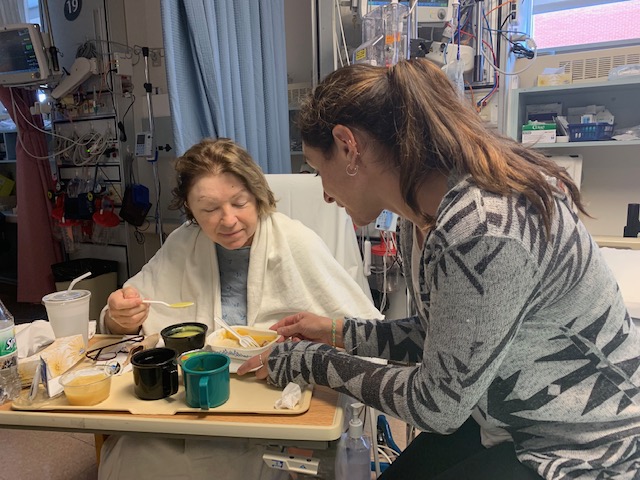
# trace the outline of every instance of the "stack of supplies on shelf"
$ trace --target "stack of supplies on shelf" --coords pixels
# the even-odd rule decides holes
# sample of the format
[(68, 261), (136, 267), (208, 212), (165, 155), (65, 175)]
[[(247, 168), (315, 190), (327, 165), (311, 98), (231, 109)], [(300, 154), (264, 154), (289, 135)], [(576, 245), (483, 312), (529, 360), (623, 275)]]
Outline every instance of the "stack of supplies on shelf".
[(567, 109), (566, 126), (566, 130), (570, 142), (609, 140), (613, 136), (615, 116), (607, 110), (605, 106), (599, 105), (588, 105), (583, 107), (571, 107)]
[(556, 143), (556, 123), (531, 121), (522, 126), (522, 144), (548, 143)]

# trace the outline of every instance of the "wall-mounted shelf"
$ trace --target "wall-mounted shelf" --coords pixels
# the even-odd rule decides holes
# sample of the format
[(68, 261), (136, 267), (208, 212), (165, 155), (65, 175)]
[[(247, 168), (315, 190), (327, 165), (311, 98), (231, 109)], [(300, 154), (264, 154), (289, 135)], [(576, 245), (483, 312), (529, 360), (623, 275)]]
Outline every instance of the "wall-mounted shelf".
[[(536, 144), (531, 146), (553, 157), (573, 155), (580, 155), (582, 159), (581, 188), (584, 203), (590, 216), (582, 218), (588, 230), (599, 238), (620, 239), (626, 222), (627, 204), (640, 202), (640, 190), (638, 186), (640, 175), (640, 140), (622, 141), (607, 140), (599, 141)], [(526, 106), (561, 102), (564, 115), (569, 107), (583, 107), (589, 105), (604, 105), (615, 117), (615, 129), (621, 129), (640, 125), (640, 77), (636, 77), (616, 80), (546, 87), (534, 87), (515, 90), (511, 106), (512, 110), (507, 130), (508, 135), (517, 140), (521, 141), (522, 125), (526, 123)]]
[[(526, 106), (531, 105), (537, 105), (561, 102), (564, 114), (571, 107), (581, 107), (594, 104), (603, 105), (615, 116), (616, 128), (629, 127), (640, 124), (640, 77), (612, 81), (543, 87), (534, 87), (515, 90), (513, 106), (516, 110), (508, 129), (508, 135), (520, 141), (522, 137), (522, 127), (526, 122)], [(616, 144), (625, 144), (629, 142), (604, 141), (606, 142), (574, 142), (555, 144), (536, 145), (536, 148), (585, 148), (599, 143)]]
[(594, 236), (594, 239), (600, 247), (607, 247), (625, 249), (640, 250), (640, 238), (617, 237), (607, 236)]
[(549, 150), (554, 149), (562, 150), (569, 149), (601, 148), (606, 149), (612, 149), (634, 147), (640, 146), (640, 140), (620, 141), (611, 140), (609, 141), (596, 141), (578, 142), (556, 143), (541, 143), (532, 145), (533, 148)]

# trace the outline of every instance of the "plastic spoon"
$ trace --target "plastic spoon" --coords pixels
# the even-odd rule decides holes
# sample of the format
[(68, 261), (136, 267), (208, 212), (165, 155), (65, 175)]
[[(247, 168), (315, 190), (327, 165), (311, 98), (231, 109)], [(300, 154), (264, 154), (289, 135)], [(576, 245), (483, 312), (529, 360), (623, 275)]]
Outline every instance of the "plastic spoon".
[(76, 284), (82, 280), (88, 277), (93, 273), (89, 271), (82, 275), (72, 280), (69, 285), (67, 289), (67, 291), (71, 291)]
[(194, 305), (194, 302), (188, 302), (190, 301), (185, 302), (169, 303), (163, 301), (151, 300), (143, 300), (142, 303), (151, 304), (158, 304), (163, 305), (170, 308), (183, 308), (188, 307)]

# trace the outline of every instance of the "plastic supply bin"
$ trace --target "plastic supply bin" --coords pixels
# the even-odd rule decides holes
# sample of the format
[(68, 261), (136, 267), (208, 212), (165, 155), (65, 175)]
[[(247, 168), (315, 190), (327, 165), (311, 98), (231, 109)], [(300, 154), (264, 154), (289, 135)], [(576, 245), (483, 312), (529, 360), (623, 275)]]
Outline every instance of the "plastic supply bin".
[(590, 123), (586, 124), (569, 124), (569, 142), (595, 141), (609, 140), (612, 138), (614, 130), (614, 125), (606, 123)]
[(85, 289), (91, 291), (91, 295), (89, 316), (90, 320), (97, 320), (103, 307), (106, 305), (108, 297), (111, 293), (117, 289), (117, 280), (118, 262), (116, 261), (88, 258), (84, 259), (77, 259), (51, 265), (57, 291), (66, 290), (73, 279), (78, 277), (87, 272), (92, 272), (91, 276), (77, 283), (73, 289)]

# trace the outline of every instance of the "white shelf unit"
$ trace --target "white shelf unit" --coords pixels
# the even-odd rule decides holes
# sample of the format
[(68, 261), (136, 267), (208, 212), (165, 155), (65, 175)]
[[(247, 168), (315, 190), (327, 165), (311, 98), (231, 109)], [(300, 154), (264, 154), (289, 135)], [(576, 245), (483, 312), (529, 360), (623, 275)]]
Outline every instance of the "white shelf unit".
[[(547, 144), (537, 144), (532, 147), (543, 150), (547, 155), (581, 155), (583, 160), (581, 190), (583, 199), (592, 218), (584, 217), (583, 221), (593, 235), (613, 237), (622, 237), (623, 228), (626, 223), (627, 207), (628, 203), (640, 203), (640, 140), (622, 141), (609, 140), (605, 141), (575, 142)], [(640, 77), (609, 81), (549, 87), (535, 87), (515, 90), (510, 107), (514, 109), (507, 132), (513, 139), (521, 140), (522, 125), (526, 122), (525, 110), (527, 105), (543, 104), (561, 102), (565, 115), (568, 107), (577, 107), (595, 104), (605, 106), (615, 117), (616, 129), (640, 125)]]

